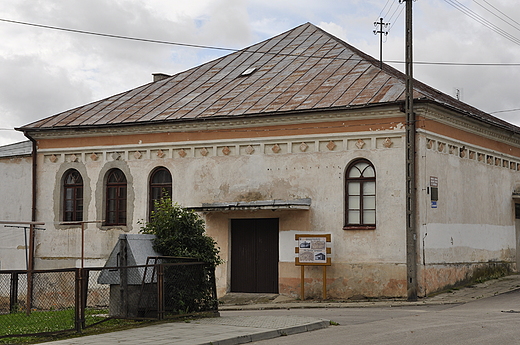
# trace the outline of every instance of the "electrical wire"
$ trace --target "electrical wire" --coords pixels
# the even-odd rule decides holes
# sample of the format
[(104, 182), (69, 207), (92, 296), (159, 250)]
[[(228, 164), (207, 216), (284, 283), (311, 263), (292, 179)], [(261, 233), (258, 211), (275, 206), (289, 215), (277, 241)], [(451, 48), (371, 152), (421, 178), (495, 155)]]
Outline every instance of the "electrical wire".
[[(390, 32), (397, 21), (401, 16), (405, 8), (404, 6), (398, 6), (392, 14), (392, 15), (389, 20), (390, 23), (393, 23), (389, 29), (388, 32)], [(397, 11), (397, 10), (401, 9), (400, 10), (396, 17), (395, 15)], [(395, 16), (395, 18), (394, 20), (394, 16)]]
[[(196, 48), (236, 52), (256, 53), (253, 51), (249, 51), (241, 49), (229, 48), (205, 45), (194, 44), (157, 40), (152, 39), (138, 38), (127, 36), (100, 33), (83, 30), (70, 29), (53, 26), (17, 21), (0, 18), (0, 22), (4, 22), (23, 25), (55, 30), (76, 33), (112, 38), (121, 39), (144, 42)], [(469, 63), (447, 62), (438, 62), (414, 61), (414, 64), (423, 65), (435, 65), (458, 66), (511, 66), (520, 66), (520, 63)], [(290, 56), (304, 58), (314, 58), (340, 60), (355, 60), (364, 61), (365, 59), (360, 58), (358, 59), (350, 57), (329, 57), (309, 55), (302, 55), (286, 53), (279, 53), (262, 52), (262, 54), (271, 54), (283, 56)], [(388, 60), (383, 62), (390, 63), (406, 63), (403, 61)], [(448, 2), (452, 0), (444, 0)]]
[[(376, 21), (377, 21), (381, 18), (383, 18), (383, 16), (382, 15), (386, 8), (390, 2), (390, 0), (387, 0), (386, 4), (385, 5), (381, 11), (378, 17), (377, 19), (376, 17)], [(394, 3), (392, 1), (392, 6), (391, 4), (390, 8), (392, 7)]]
[[(516, 26), (504, 19), (505, 14), (494, 7), (495, 6), (489, 5), (493, 8), (503, 15), (504, 16), (501, 16), (495, 13), (483, 5), (479, 3), (475, 0), (472, 1), (476, 3), (476, 4), (491, 14), (505, 23), (512, 27), (518, 31), (520, 31), (520, 27)], [(510, 19), (510, 18), (506, 16), (506, 17)]]
[(457, 0), (443, 0), (447, 3), (479, 23), (491, 30), (515, 44), (520, 45), (520, 39), (497, 26), (475, 12)]
[[(204, 45), (183, 43), (159, 40), (132, 37), (119, 35), (100, 33), (83, 30), (71, 29), (39, 24), (31, 23), (0, 18), (0, 21), (9, 23), (36, 27), (61, 31), (83, 34), (112, 38), (121, 39), (151, 43), (163, 44), (194, 48), (207, 49), (235, 52), (243, 51), (242, 49), (238, 49)], [(454, 66), (468, 66), (491, 67), (515, 67), (520, 66), (520, 63), (468, 63), (446, 62), (436, 62), (414, 61), (414, 64), (419, 65), (431, 65)], [(462, 8), (466, 8), (463, 12), (476, 20), (475, 18), (482, 18), (483, 23), (487, 21), (460, 3), (456, 0), (444, 0), (449, 4), (462, 11)], [(306, 56), (291, 54), (285, 54), (275, 53), (278, 55), (301, 57), (316, 57), (314, 56)], [(389, 60), (385, 63), (403, 64), (404, 61)], [(351, 59), (356, 60), (352, 58), (348, 58), (332, 57), (329, 59), (347, 60)], [(405, 7), (401, 6), (401, 10), (396, 19), (400, 17)], [(490, 114), (503, 112), (516, 111), (516, 110), (507, 110), (494, 112)], [(400, 7), (398, 5), (393, 13), (391, 18), (393, 18), (395, 14)], [(9, 128), (0, 128), (0, 130), (14, 130)], [(395, 20), (389, 30), (390, 31), (395, 24)], [(453, 5), (458, 3), (459, 7)], [(383, 9), (381, 13), (385, 10)]]
[[(490, 67), (515, 67), (520, 66), (520, 63), (468, 63), (446, 62), (434, 62), (418, 61), (414, 61), (413, 64), (416, 65), (431, 65), (454, 66), (467, 66)], [(383, 62), (388, 63), (402, 64), (406, 62), (394, 60), (386, 60)]]
[(510, 17), (506, 14), (488, 2), (489, 1), (483, 0), (483, 2), (484, 2), (494, 9), (498, 12), (502, 14), (502, 15), (510, 20), (516, 24), (520, 26), (520, 23), (512, 18)]
[(188, 47), (197, 48), (237, 52), (241, 49), (228, 48), (213, 46), (193, 44), (174, 42), (151, 39), (139, 38), (132, 37), (120, 35), (110, 34), (101, 33), (83, 30), (64, 28), (59, 27), (26, 22), (11, 20), (0, 18), (0, 21), (10, 23), (16, 24), (36, 27), (54, 30), (98, 36), (112, 38), (152, 43), (172, 45)]
[(517, 109), (501, 110), (497, 111), (489, 112), (489, 114), (496, 114), (500, 113), (511, 112), (520, 111), (520, 108), (515, 108)]

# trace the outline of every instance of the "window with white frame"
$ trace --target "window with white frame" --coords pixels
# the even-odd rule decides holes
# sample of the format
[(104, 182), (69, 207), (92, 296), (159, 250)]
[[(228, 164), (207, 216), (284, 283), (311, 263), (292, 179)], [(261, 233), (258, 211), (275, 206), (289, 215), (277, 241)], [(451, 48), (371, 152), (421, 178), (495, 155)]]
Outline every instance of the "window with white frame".
[(359, 159), (352, 162), (346, 169), (345, 188), (345, 224), (344, 229), (375, 229), (376, 223), (376, 174), (372, 163), (365, 159)]

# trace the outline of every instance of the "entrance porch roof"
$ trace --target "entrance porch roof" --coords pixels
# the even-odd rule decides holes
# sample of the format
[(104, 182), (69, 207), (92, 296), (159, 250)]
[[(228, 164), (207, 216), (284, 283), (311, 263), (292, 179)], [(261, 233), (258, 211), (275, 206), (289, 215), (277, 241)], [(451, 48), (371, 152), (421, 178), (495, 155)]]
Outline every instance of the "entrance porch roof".
[(190, 207), (187, 208), (195, 211), (206, 212), (231, 211), (236, 210), (275, 210), (279, 209), (284, 210), (310, 210), (311, 200), (310, 198), (301, 198), (303, 199), (283, 200), (266, 200), (248, 201), (226, 202), (206, 203), (202, 203), (202, 206)]

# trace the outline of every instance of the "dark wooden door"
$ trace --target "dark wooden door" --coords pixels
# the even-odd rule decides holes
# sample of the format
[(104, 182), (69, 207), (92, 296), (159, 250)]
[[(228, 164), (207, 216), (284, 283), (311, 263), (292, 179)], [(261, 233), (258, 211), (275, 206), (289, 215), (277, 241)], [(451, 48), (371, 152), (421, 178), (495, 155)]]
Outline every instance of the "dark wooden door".
[(278, 293), (278, 257), (279, 226), (278, 219), (237, 219), (231, 220), (231, 292), (268, 293)]

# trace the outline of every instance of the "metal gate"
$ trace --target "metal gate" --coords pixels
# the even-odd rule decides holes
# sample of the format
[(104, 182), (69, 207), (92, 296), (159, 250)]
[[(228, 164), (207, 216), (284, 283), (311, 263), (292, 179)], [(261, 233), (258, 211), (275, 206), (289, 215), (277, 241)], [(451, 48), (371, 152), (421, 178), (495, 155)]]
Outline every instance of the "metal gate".
[(268, 293), (278, 293), (278, 277), (279, 243), (279, 220), (276, 218), (270, 218), (262, 219), (235, 219), (231, 220), (231, 292)]

